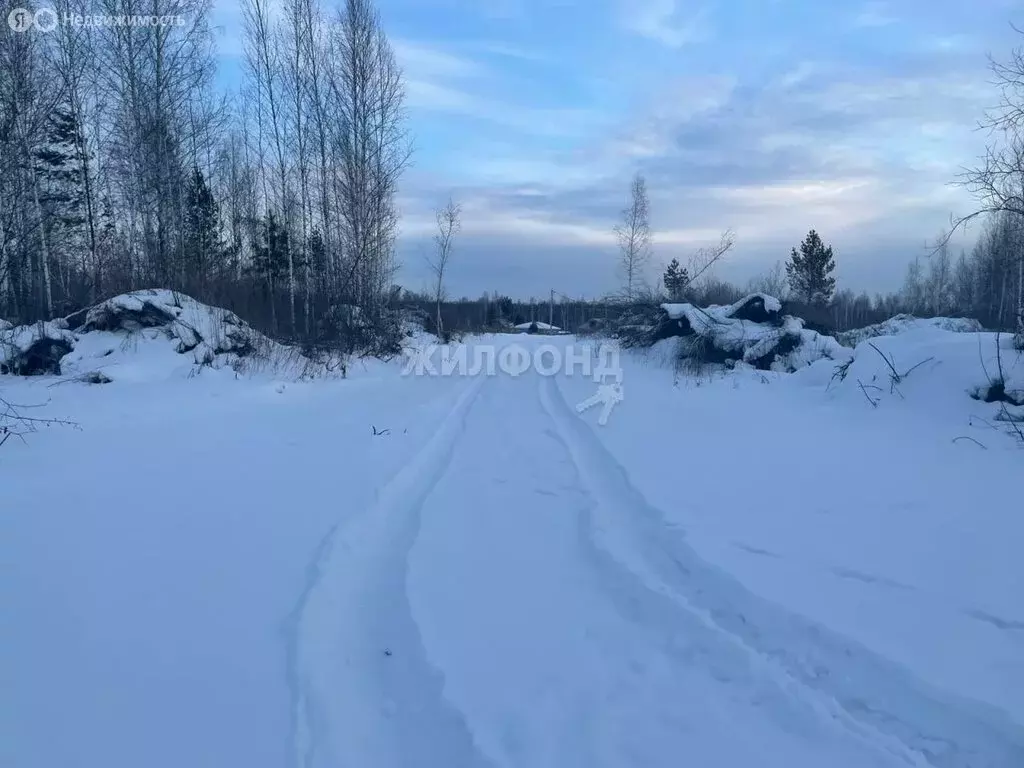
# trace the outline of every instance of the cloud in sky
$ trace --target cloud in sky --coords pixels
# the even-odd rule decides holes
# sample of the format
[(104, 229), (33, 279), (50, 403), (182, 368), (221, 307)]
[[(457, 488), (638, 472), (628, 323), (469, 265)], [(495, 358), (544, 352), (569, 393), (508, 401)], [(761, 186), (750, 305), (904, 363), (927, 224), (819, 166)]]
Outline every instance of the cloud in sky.
[(855, 27), (883, 27), (898, 23), (898, 19), (892, 12), (887, 2), (867, 2), (854, 12), (852, 22)]
[(426, 282), (423, 254), (428, 246), (433, 209), (451, 194), (464, 202), (464, 230), (450, 269), (451, 293), (477, 295), (484, 290), (543, 295), (552, 287), (570, 294), (605, 292), (615, 286), (613, 228), (634, 172), (644, 172), (651, 192), (656, 264), (712, 241), (727, 227), (736, 230), (737, 246), (721, 275), (742, 281), (784, 257), (812, 226), (837, 248), (841, 281), (856, 289), (885, 290), (897, 287), (909, 259), (971, 202), (964, 192), (947, 184), (982, 152), (986, 137), (975, 130), (977, 119), (996, 97), (989, 83), (986, 54), (1003, 55), (1019, 41), (1010, 26), (1014, 6), (1005, 0), (967, 5), (957, 0), (843, 3), (789, 0), (379, 0), (381, 15), (407, 75), (410, 119), (417, 152), (402, 188), (401, 283), (416, 289)]
[(626, 29), (647, 38), (670, 47), (677, 48), (687, 44), (707, 40), (710, 35), (707, 12), (700, 8), (694, 8), (683, 0), (642, 0), (638, 2), (625, 2), (621, 11)]

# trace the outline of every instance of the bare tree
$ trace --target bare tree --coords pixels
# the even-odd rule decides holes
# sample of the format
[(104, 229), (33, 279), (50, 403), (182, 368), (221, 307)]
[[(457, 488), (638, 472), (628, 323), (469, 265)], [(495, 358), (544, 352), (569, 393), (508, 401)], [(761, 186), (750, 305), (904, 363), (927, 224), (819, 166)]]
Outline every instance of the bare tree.
[[(309, 116), (307, 112), (307, 63), (315, 54), (308, 20), (312, 13), (310, 0), (288, 0), (285, 5), (287, 21), (285, 39), (288, 56), (288, 70), (287, 85), (289, 92), (291, 150), (294, 156), (299, 178), (300, 214), (300, 253), (307, 251), (310, 238), (311, 201), (310, 196), (310, 159)], [(307, 252), (301, 260), (303, 266), (304, 330), (308, 337), (311, 330), (310, 320), (313, 291), (311, 261)]]
[(939, 316), (949, 313), (953, 308), (953, 266), (948, 243), (942, 235), (936, 250), (930, 255), (929, 272), (926, 282), (927, 310), (931, 314)]
[[(265, 131), (273, 150), (275, 168), (273, 202), (268, 198), (265, 202), (269, 211), (276, 206), (282, 213), (284, 230), (288, 230), (292, 224), (291, 191), (288, 181), (289, 159), (286, 153), (286, 132), (288, 128), (285, 115), (284, 92), (285, 65), (280, 36), (276, 34), (270, 4), (265, 0), (249, 0), (243, 7), (246, 37), (246, 60), (253, 79), (254, 97), (258, 105), (261, 146)], [(294, 249), (291, 240), (286, 240), (290, 329), (293, 335), (296, 331)]]
[(336, 181), (342, 245), (348, 260), (340, 289), (372, 316), (382, 308), (393, 270), (394, 245), (397, 234), (398, 216), (394, 201), (399, 177), (407, 166), (411, 151), (404, 127), (404, 89), (401, 71), (370, 0), (346, 0), (344, 9), (331, 29), (329, 45), (333, 67), (329, 80), (332, 102), (333, 143), (339, 166)]
[(10, 217), (0, 213), (0, 274), (9, 284), (12, 278), (20, 284), (10, 292), (11, 303), (16, 304), (16, 313), (27, 316), (52, 317), (51, 249), (48, 237), (47, 220), (41, 198), (41, 181), (37, 153), (45, 141), (49, 120), (62, 95), (59, 88), (46, 87), (50, 73), (51, 60), (43, 38), (37, 34), (16, 32), (9, 27), (0, 31), (0, 208), (9, 210)]
[[(74, 128), (74, 158), (84, 209), (87, 248), (84, 252), (80, 268), (83, 278), (88, 277), (89, 301), (96, 302), (101, 272), (98, 235), (97, 187), (91, 160), (94, 153), (85, 129), (90, 122), (90, 112), (94, 112), (95, 88), (97, 73), (93, 30), (86, 25), (60, 24), (55, 31), (55, 67), (62, 84), (66, 103)], [(89, 0), (55, 0), (54, 8), (63, 18), (72, 13), (87, 13)]]
[(624, 283), (623, 288), (624, 297), (628, 302), (632, 302), (643, 285), (643, 270), (650, 257), (651, 249), (651, 234), (649, 216), (650, 208), (645, 179), (639, 172), (632, 180), (630, 194), (630, 203), (622, 212), (622, 221), (614, 229), (620, 252), (620, 267)]
[[(992, 139), (979, 164), (964, 171), (957, 182), (974, 193), (979, 203), (977, 210), (954, 220), (950, 231), (939, 243), (945, 245), (954, 232), (979, 216), (989, 215), (1012, 216), (1016, 220), (1024, 220), (1024, 48), (1016, 47), (1006, 61), (991, 59), (990, 64), (1000, 95), (999, 104), (986, 112), (980, 126), (988, 130)], [(1024, 340), (1024, 253), (1018, 252), (1016, 256), (1016, 296), (1017, 334)], [(1014, 27), (1020, 35), (1024, 32)]]
[(748, 284), (748, 290), (754, 293), (761, 293), (781, 299), (786, 297), (788, 289), (788, 280), (786, 276), (783, 262), (777, 260), (772, 268), (766, 272), (751, 279)]
[(990, 131), (991, 141), (979, 164), (964, 171), (958, 179), (958, 183), (974, 192), (980, 204), (977, 210), (954, 221), (954, 228), (962, 226), (971, 220), (987, 213), (1010, 212), (1024, 217), (1024, 48), (1015, 48), (1006, 62), (990, 58), (990, 68), (1000, 95), (998, 105), (986, 111), (979, 127)]
[(443, 207), (435, 211), (437, 230), (433, 238), (435, 249), (433, 257), (430, 261), (430, 267), (435, 277), (434, 294), (436, 310), (436, 330), (439, 337), (443, 337), (443, 329), (441, 311), (441, 306), (445, 296), (444, 281), (445, 274), (453, 248), (455, 238), (461, 229), (461, 205), (450, 198)]

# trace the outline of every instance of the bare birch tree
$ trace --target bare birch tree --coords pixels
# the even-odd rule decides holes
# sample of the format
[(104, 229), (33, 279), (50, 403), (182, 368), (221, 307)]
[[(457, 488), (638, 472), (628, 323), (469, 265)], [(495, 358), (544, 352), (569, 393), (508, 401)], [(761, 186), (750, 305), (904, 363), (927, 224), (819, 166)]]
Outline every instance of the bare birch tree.
[[(75, 161), (84, 209), (87, 248), (80, 270), (83, 277), (87, 277), (89, 301), (95, 302), (101, 283), (102, 269), (98, 233), (98, 188), (93, 160), (96, 152), (87, 130), (95, 111), (97, 77), (95, 36), (91, 27), (85, 25), (61, 24), (55, 30), (55, 69), (60, 79), (65, 101), (75, 129)], [(88, 0), (55, 0), (54, 9), (62, 18), (74, 13), (84, 14), (89, 7)]]
[[(291, 195), (288, 182), (289, 170), (289, 159), (286, 153), (287, 129), (285, 111), (284, 79), (286, 71), (280, 37), (277, 33), (269, 0), (247, 0), (244, 6), (246, 41), (246, 61), (253, 77), (254, 97), (259, 105), (261, 141), (266, 138), (271, 147), (274, 166), (272, 177), (274, 187), (273, 203), (269, 196), (266, 202), (268, 210), (276, 207), (283, 215), (283, 226), (287, 229), (292, 226)], [(296, 330), (294, 248), (289, 240), (286, 256), (287, 262), (290, 328), (293, 336)], [(271, 285), (271, 293), (276, 289), (276, 285)]]
[(651, 234), (649, 218), (650, 207), (645, 178), (640, 174), (636, 174), (631, 184), (629, 205), (622, 211), (622, 220), (614, 229), (620, 251), (619, 258), (623, 281), (623, 293), (626, 301), (632, 302), (643, 285), (643, 270), (650, 258), (651, 246)]
[(446, 204), (435, 211), (435, 216), (437, 229), (433, 237), (434, 245), (434, 251), (433, 256), (429, 263), (430, 268), (435, 277), (434, 286), (434, 296), (436, 312), (436, 330), (438, 337), (443, 337), (444, 332), (443, 327), (441, 309), (445, 294), (444, 279), (456, 237), (461, 229), (461, 206), (450, 197)]
[(404, 90), (401, 73), (376, 11), (368, 0), (347, 0), (333, 29), (330, 45), (331, 59), (335, 62), (330, 83), (333, 104), (334, 150), (341, 163), (337, 186), (342, 245), (347, 261), (340, 289), (366, 312), (375, 315), (382, 309), (386, 285), (391, 276), (398, 217), (394, 201), (399, 177), (408, 164), (410, 149), (404, 127)]
[(18, 284), (11, 295), (19, 315), (52, 318), (53, 307), (50, 251), (45, 213), (42, 206), (37, 151), (44, 142), (49, 119), (61, 97), (60, 89), (47, 85), (50, 61), (41, 35), (15, 31), (5, 24), (0, 31), (0, 177), (0, 208), (11, 207), (10, 217), (0, 213), (0, 274), (9, 284), (12, 279)]

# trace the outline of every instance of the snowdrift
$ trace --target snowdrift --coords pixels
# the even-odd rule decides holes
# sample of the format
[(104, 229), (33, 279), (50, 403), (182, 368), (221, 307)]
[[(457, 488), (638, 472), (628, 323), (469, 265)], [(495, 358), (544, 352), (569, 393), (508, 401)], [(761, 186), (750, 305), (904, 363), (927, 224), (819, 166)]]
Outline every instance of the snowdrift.
[(119, 377), (108, 370), (116, 367), (128, 371), (128, 378), (143, 378), (156, 372), (193, 374), (203, 368), (228, 368), (238, 373), (268, 372), (282, 375), (315, 376), (344, 368), (327, 361), (314, 361), (295, 349), (272, 341), (228, 310), (205, 305), (185, 295), (161, 288), (123, 294), (59, 320), (16, 327), (0, 328), (0, 374), (77, 376), (90, 383), (106, 383)]
[(883, 336), (891, 336), (922, 328), (933, 328), (956, 333), (976, 333), (984, 330), (980, 322), (974, 319), (963, 318), (940, 317), (924, 319), (908, 314), (899, 314), (883, 322), (837, 334), (838, 341), (847, 346), (855, 347), (866, 340)]
[(833, 397), (847, 399), (875, 409), (896, 409), (919, 412), (933, 419), (936, 413), (960, 415), (966, 424), (1002, 427), (1019, 436), (1016, 427), (1024, 428), (1024, 353), (1016, 350), (1011, 335), (986, 332), (968, 332), (932, 323), (919, 323), (899, 334), (869, 338), (859, 343), (848, 361), (835, 365), (822, 362), (801, 373), (807, 384), (826, 386)]
[(671, 354), (677, 361), (698, 364), (718, 364), (730, 367), (743, 364), (762, 370), (792, 372), (822, 359), (846, 361), (851, 353), (831, 337), (806, 329), (802, 319), (782, 314), (782, 303), (774, 297), (757, 292), (731, 305), (701, 308), (687, 303), (665, 303), (649, 315), (628, 317), (620, 328), (620, 337), (627, 346), (664, 347), (663, 340), (676, 339)]

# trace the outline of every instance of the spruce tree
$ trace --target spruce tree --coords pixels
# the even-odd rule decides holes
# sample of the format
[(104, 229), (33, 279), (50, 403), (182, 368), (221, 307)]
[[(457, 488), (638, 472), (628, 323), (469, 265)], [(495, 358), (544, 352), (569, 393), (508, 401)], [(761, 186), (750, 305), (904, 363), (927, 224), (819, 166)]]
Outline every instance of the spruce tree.
[(273, 299), (278, 289), (284, 282), (288, 274), (288, 262), (289, 240), (287, 230), (283, 227), (274, 211), (270, 209), (260, 224), (260, 241), (255, 245), (252, 262), (252, 269), (255, 275), (264, 286), (266, 293), (271, 299), (271, 310), (275, 309)]
[(208, 278), (223, 267), (225, 253), (222, 245), (219, 221), (219, 207), (200, 169), (195, 168), (188, 184), (186, 193), (183, 252), (186, 281), (197, 288), (205, 288)]
[(801, 244), (798, 252), (797, 248), (792, 249), (790, 259), (785, 266), (790, 287), (794, 294), (807, 304), (823, 306), (829, 302), (835, 290), (836, 280), (831, 276), (836, 266), (832, 246), (826, 246), (813, 228)]
[(39, 180), (39, 202), (45, 217), (44, 224), (51, 251), (52, 267), (59, 279), (54, 282), (58, 295), (55, 301), (66, 308), (79, 305), (87, 298), (83, 288), (87, 277), (90, 234), (82, 169), (83, 165), (79, 151), (79, 127), (72, 113), (60, 105), (49, 116), (46, 126), (46, 141), (33, 151), (36, 176)]
[(663, 283), (670, 299), (677, 302), (682, 300), (689, 282), (689, 276), (686, 268), (681, 268), (677, 259), (673, 258), (666, 269), (663, 278)]

